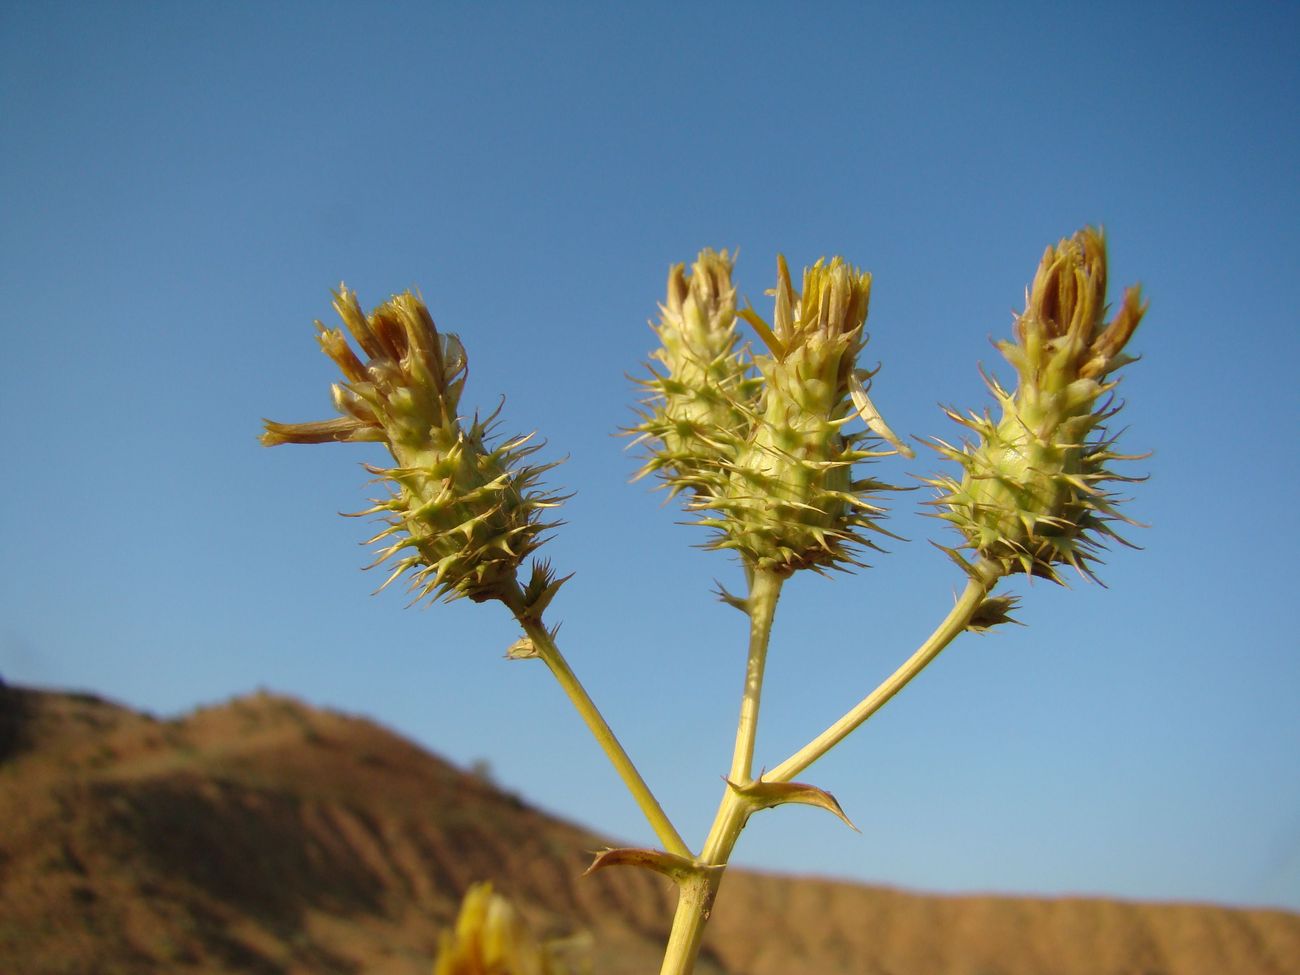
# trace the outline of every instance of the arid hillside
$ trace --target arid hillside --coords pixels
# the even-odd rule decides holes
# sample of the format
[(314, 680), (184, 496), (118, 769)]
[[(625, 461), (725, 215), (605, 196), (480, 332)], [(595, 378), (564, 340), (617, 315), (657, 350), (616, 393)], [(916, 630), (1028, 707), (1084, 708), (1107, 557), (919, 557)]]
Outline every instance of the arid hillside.
[[(466, 885), (485, 878), (516, 900), (539, 933), (569, 938), (597, 975), (653, 975), (673, 903), (672, 890), (645, 872), (610, 869), (582, 879), (590, 854), (608, 841), (580, 827), (555, 820), (368, 721), (309, 708), (290, 699), (261, 694), (164, 722), (88, 696), (4, 688), (0, 690), (0, 973), (7, 975), (281, 975), (348, 973), (427, 975), (439, 929), (449, 923)], [(1300, 970), (1300, 916), (1286, 912), (1077, 900), (923, 896), (874, 888), (735, 871), (724, 885), (699, 975), (1296, 975)]]

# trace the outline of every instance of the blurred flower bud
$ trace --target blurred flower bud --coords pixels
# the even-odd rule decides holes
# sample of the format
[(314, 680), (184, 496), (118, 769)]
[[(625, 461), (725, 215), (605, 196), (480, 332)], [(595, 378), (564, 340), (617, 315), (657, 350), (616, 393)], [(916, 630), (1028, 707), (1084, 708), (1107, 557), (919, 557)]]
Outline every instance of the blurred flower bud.
[(471, 885), (465, 895), (454, 930), (442, 933), (432, 975), (564, 975), (564, 971), (531, 934), (524, 922), (509, 900), (493, 892), (489, 883)]

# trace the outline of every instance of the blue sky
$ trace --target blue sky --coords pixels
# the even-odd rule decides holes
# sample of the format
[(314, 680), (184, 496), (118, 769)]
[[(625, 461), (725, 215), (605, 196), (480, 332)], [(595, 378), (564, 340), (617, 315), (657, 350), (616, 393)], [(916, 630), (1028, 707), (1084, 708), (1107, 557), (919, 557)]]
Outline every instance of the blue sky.
[[(237, 4), (0, 5), (0, 270), (9, 474), (0, 483), (0, 675), (11, 682), (82, 688), (167, 715), (263, 687), (377, 719), (462, 764), (486, 758), (499, 781), (537, 804), (636, 844), (654, 839), (542, 667), (501, 659), (516, 633), (502, 608), (461, 603), (417, 610), (361, 572), (366, 524), (335, 517), (364, 505), (366, 447), (259, 448), (259, 419), (323, 419), (333, 370), (314, 345), (312, 319), (330, 319), (329, 290), (344, 279), (370, 305), (412, 286), (470, 350), (468, 405), (490, 409), (503, 393), (505, 430), (539, 430), (563, 465), (551, 483), (577, 492), (547, 553), (572, 579), (554, 605), (562, 645), (691, 844), (703, 839), (728, 762), (743, 665), (744, 620), (709, 595), (714, 578), (737, 587), (739, 572), (642, 482), (620, 439), (668, 266), (707, 246), (739, 248), (738, 287), (762, 309), (779, 251), (797, 266), (837, 253), (875, 274), (867, 363), (883, 365), (873, 393), (893, 428), (913, 436), (955, 435), (937, 405), (985, 406), (977, 364), (1007, 373), (988, 339), (1005, 335), (1044, 246), (1090, 222), (1107, 228), (1114, 288), (1141, 280), (1152, 304), (1122, 386), (1126, 448), (1154, 451), (1128, 512), (1149, 525), (1102, 570), (1109, 587), (1023, 585), (1022, 628), (962, 639), (883, 712), (804, 777), (838, 796), (862, 836), (811, 809), (779, 809), (754, 818), (733, 862), (932, 890), (1064, 893), (1300, 907), (1300, 657), (1294, 631), (1296, 279), (1300, 11), (1293, 5), (822, 5), (813, 13), (775, 5)], [(945, 612), (962, 579), (926, 539), (954, 539), (920, 512), (924, 489), (893, 499), (890, 527), (909, 538), (858, 576), (793, 581), (779, 606), (757, 760), (775, 765), (892, 670)], [(928, 453), (880, 463), (880, 476), (901, 482), (942, 468)]]

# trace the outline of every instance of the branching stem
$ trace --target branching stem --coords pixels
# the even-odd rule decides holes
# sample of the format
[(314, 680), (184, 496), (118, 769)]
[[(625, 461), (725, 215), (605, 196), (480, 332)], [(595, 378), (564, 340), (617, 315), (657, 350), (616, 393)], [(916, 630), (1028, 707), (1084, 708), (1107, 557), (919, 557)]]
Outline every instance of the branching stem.
[(1004, 571), (1000, 565), (992, 561), (982, 560), (975, 563), (966, 588), (949, 613), (930, 636), (905, 662), (859, 703), (812, 741), (764, 775), (764, 781), (775, 782), (789, 781), (824, 755), (874, 714), (931, 662), (964, 630)]
[[(996, 562), (980, 561), (974, 564), (968, 584), (954, 607), (915, 653), (863, 700), (811, 742), (762, 777), (765, 782), (785, 782), (809, 767), (879, 710), (962, 632), (1005, 571)], [(726, 865), (751, 811), (742, 796), (728, 785), (698, 862), (712, 868), (682, 887), (668, 945), (660, 975), (692, 975), (704, 931)], [(750, 597), (751, 627), (750, 655), (735, 754), (730, 779), (739, 785), (751, 782), (753, 748), (766, 647), (781, 581), (755, 574)]]
[(640, 773), (559, 649), (550, 633), (542, 623), (525, 614), (517, 602), (511, 608), (538, 655), (546, 664), (621, 778), (666, 851), (688, 858), (694, 857)]
[[(660, 975), (689, 975), (693, 970), (705, 927), (726, 865), (748, 817), (750, 809), (732, 787), (728, 785), (698, 863), (710, 868), (681, 886), (678, 904)], [(768, 570), (756, 569), (752, 574), (747, 605), (750, 621), (749, 649), (735, 747), (728, 780), (739, 787), (752, 781), (752, 767), (765, 665), (772, 627), (783, 578)]]

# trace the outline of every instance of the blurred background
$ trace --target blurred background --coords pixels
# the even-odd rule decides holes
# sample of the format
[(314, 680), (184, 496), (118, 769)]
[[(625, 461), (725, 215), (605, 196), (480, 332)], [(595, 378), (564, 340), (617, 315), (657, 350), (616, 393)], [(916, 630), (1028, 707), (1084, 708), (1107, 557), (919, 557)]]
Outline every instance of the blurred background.
[[(1131, 347), (1144, 358), (1123, 372), (1124, 448), (1152, 453), (1126, 512), (1146, 524), (1100, 571), (1106, 584), (1020, 585), (1022, 626), (962, 638), (880, 715), (803, 777), (837, 795), (862, 836), (814, 810), (785, 808), (754, 818), (734, 863), (930, 890), (1092, 894), (1300, 908), (1300, 671), (1289, 569), (1296, 544), (1297, 170), (1300, 10), (1295, 4), (767, 4), (233, 3), (9, 4), (0, 4), (0, 316), (7, 366), (0, 392), (9, 458), (0, 488), (0, 677), (11, 683), (88, 690), (165, 716), (264, 687), (380, 721), (552, 811), (634, 844), (655, 840), (542, 666), (502, 659), (517, 632), (499, 605), (409, 608), (399, 588), (369, 597), (383, 577), (360, 573), (368, 524), (335, 515), (365, 507), (370, 447), (260, 448), (260, 421), (325, 419), (334, 369), (314, 343), (312, 320), (331, 321), (330, 290), (345, 280), (368, 306), (418, 287), (442, 329), (459, 333), (470, 351), (469, 407), (490, 411), (505, 394), (502, 432), (541, 431), (547, 458), (568, 457), (549, 483), (576, 492), (546, 553), (571, 580), (553, 606), (563, 648), (691, 844), (702, 842), (728, 764), (743, 667), (745, 621), (709, 593), (715, 579), (739, 589), (740, 571), (643, 481), (623, 439), (668, 267), (707, 247), (739, 248), (739, 291), (765, 313), (778, 252), (797, 267), (836, 253), (875, 274), (866, 365), (882, 364), (872, 395), (894, 429), (911, 436), (958, 436), (938, 405), (982, 409), (989, 402), (977, 366), (1008, 376), (989, 339), (1006, 335), (1044, 246), (1090, 222), (1107, 229), (1113, 292), (1141, 280), (1152, 306)], [(956, 540), (924, 511), (925, 487), (891, 498), (891, 529), (908, 538), (859, 575), (796, 579), (781, 598), (757, 760), (773, 766), (845, 710), (908, 654), (948, 609), (962, 577), (927, 540)], [(879, 463), (881, 478), (911, 484), (943, 466), (927, 451)]]

